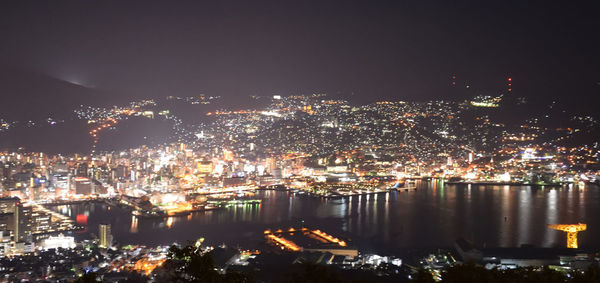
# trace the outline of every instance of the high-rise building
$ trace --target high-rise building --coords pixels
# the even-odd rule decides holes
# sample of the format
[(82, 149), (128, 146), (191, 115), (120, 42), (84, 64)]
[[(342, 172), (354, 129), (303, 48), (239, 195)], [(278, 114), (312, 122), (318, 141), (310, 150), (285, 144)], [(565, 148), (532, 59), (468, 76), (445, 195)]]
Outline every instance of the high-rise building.
[(210, 175), (213, 170), (213, 165), (211, 161), (198, 161), (197, 164), (197, 172), (200, 174), (206, 175)]
[(76, 175), (80, 177), (87, 177), (88, 175), (88, 164), (86, 163), (80, 163), (78, 167), (76, 169)]
[(111, 225), (109, 224), (100, 224), (99, 227), (99, 247), (103, 248), (107, 248), (111, 247), (112, 243)]
[(6, 254), (13, 249), (14, 245), (14, 243), (12, 240), (12, 234), (0, 230), (0, 256)]
[(20, 200), (19, 198), (14, 197), (10, 197), (8, 198), (0, 198), (0, 214), (10, 213), (14, 213), (16, 207)]
[(0, 198), (0, 231), (5, 232), (4, 234), (9, 234), (12, 232), (14, 242), (25, 242), (30, 240), (32, 229), (31, 230), (32, 223), (31, 219), (32, 215), (32, 211), (31, 207), (27, 207), (22, 205), (19, 198), (13, 197), (15, 198)]
[(76, 177), (78, 178), (74, 178), (75, 188), (75, 193), (81, 195), (88, 195), (92, 193), (92, 185), (90, 179), (86, 177)]
[(0, 234), (2, 234), (4, 238), (12, 242), (14, 235), (15, 217), (15, 213), (16, 207), (19, 201), (19, 198), (0, 198)]
[(31, 221), (31, 231), (37, 233), (42, 233), (47, 232), (50, 228), (52, 223), (51, 220), (51, 214), (42, 212), (40, 211), (34, 211), (36, 212), (32, 212)]
[(24, 206), (20, 204), (16, 207), (15, 218), (15, 242), (27, 242), (31, 241), (32, 229), (32, 208)]

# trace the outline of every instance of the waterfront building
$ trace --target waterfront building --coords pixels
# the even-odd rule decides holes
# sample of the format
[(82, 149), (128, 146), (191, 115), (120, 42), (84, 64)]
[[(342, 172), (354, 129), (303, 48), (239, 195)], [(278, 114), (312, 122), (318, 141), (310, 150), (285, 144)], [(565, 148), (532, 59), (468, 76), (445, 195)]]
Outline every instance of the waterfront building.
[(112, 246), (112, 240), (113, 240), (111, 232), (111, 225), (109, 224), (100, 224), (99, 227), (99, 247), (104, 248), (108, 248)]
[(64, 234), (60, 234), (57, 236), (51, 236), (44, 240), (42, 246), (44, 250), (61, 248), (66, 249), (71, 249), (75, 247), (74, 237), (66, 236), (62, 235)]
[(76, 177), (78, 178), (74, 178), (75, 188), (75, 193), (79, 195), (88, 195), (92, 193), (92, 185), (90, 179), (86, 177)]
[(27, 207), (22, 205), (19, 198), (14, 197), (12, 198), (0, 198), (0, 231), (4, 232), (5, 235), (12, 233), (14, 242), (22, 242), (28, 240), (31, 233), (31, 219), (32, 211), (31, 207)]

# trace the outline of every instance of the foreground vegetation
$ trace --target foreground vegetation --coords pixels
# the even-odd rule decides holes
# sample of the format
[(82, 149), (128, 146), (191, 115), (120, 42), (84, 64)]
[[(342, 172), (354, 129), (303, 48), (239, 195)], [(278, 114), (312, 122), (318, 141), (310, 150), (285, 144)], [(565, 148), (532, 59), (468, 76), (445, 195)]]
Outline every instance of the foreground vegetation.
[[(538, 269), (530, 268), (520, 268), (503, 270), (495, 269), (489, 270), (480, 265), (468, 264), (456, 265), (448, 268), (441, 273), (441, 283), (463, 283), (467, 282), (490, 283), (499, 283), (503, 282), (522, 283), (600, 283), (600, 267), (597, 263), (592, 265), (585, 271), (573, 271), (566, 273), (547, 268)], [(255, 275), (260, 275), (228, 269), (226, 273), (218, 270), (211, 252), (205, 252), (193, 245), (181, 247), (174, 246), (170, 248), (167, 261), (154, 271), (154, 282), (174, 282), (185, 283), (189, 282), (226, 283), (251, 283), (256, 282)], [(281, 278), (271, 278), (268, 282), (287, 282), (291, 283), (310, 282), (336, 283), (347, 282), (398, 282), (403, 280), (399, 278), (393, 278), (384, 276), (380, 277), (375, 276), (368, 278), (347, 277), (338, 269), (327, 266), (311, 264), (293, 265), (285, 277)], [(429, 271), (421, 269), (414, 275), (412, 280), (406, 282), (425, 283), (432, 283), (436, 282)], [(88, 273), (74, 282), (102, 282), (95, 273)], [(120, 282), (147, 282), (149, 278), (138, 274)]]
[[(520, 268), (503, 270), (495, 269), (488, 270), (482, 266), (472, 264), (454, 265), (441, 273), (441, 283), (457, 283), (470, 282), (493, 283), (507, 282), (516, 283), (584, 283), (600, 282), (600, 268), (598, 264), (591, 265), (585, 272), (577, 271), (572, 271), (568, 273), (560, 272), (546, 267), (541, 269), (527, 268)], [(420, 270), (413, 281), (419, 283), (431, 283), (435, 282), (430, 273), (424, 270)]]

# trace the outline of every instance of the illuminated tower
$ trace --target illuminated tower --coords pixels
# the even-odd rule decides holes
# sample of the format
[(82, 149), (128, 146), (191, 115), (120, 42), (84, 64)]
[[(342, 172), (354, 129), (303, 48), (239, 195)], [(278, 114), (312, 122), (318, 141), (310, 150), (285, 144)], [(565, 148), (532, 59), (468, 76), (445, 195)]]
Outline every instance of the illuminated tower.
[(509, 93), (512, 92), (512, 77), (509, 76), (507, 79), (507, 90)]
[(454, 87), (456, 86), (456, 75), (454, 74), (452, 74), (451, 79), (451, 86)]
[(100, 224), (99, 227), (99, 247), (104, 248), (108, 248), (112, 245), (112, 241), (111, 226), (110, 224)]
[(574, 248), (574, 249), (578, 248), (577, 237), (578, 232), (587, 230), (587, 225), (585, 224), (579, 223), (577, 224), (552, 224), (548, 225), (548, 228), (562, 231), (567, 232), (567, 248)]

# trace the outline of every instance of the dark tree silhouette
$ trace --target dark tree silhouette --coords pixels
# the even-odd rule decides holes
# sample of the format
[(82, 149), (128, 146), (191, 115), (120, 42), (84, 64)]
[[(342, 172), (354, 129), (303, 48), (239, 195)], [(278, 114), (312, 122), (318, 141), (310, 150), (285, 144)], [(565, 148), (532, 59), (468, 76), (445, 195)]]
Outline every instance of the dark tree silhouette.
[[(488, 270), (481, 266), (472, 264), (465, 264), (461, 265), (456, 265), (448, 268), (442, 272), (442, 283), (474, 282), (489, 283), (503, 282), (526, 283), (538, 283), (542, 282), (546, 283), (585, 282), (600, 282), (598, 281), (574, 281), (575, 277), (568, 278), (567, 274), (556, 271), (546, 267), (540, 270), (532, 268), (520, 268), (504, 270), (500, 270), (496, 269)], [(591, 271), (584, 274), (578, 273), (581, 277), (588, 276), (593, 279), (595, 275), (593, 268)], [(587, 278), (581, 280), (589, 280)]]
[(98, 276), (96, 273), (92, 272), (90, 272), (83, 274), (83, 275), (75, 280), (74, 283), (92, 283), (103, 282)]
[(218, 273), (212, 254), (203, 252), (195, 246), (189, 245), (182, 248), (173, 245), (169, 250), (168, 258), (164, 265), (156, 270), (156, 282), (193, 282), (218, 283), (222, 282), (233, 283), (249, 283), (254, 282), (253, 278), (247, 274), (235, 271), (229, 271), (224, 274)]
[(485, 269), (484, 267), (472, 264), (464, 264), (462, 265), (456, 265), (448, 268), (442, 272), (441, 276), (444, 283), (452, 283), (475, 282), (497, 282), (495, 272)]
[(433, 278), (432, 274), (423, 268), (421, 268), (416, 272), (418, 273), (414, 276), (412, 281), (416, 282), (417, 283), (435, 283), (435, 281)]
[(292, 273), (286, 281), (288, 283), (302, 283), (306, 282), (323, 283), (339, 283), (343, 282), (338, 273), (325, 266), (309, 263), (303, 263), (300, 272)]
[(575, 283), (595, 283), (600, 282), (600, 267), (598, 263), (594, 264), (590, 265), (586, 271), (582, 273), (582, 272), (575, 271), (571, 273), (571, 278), (570, 282)]

